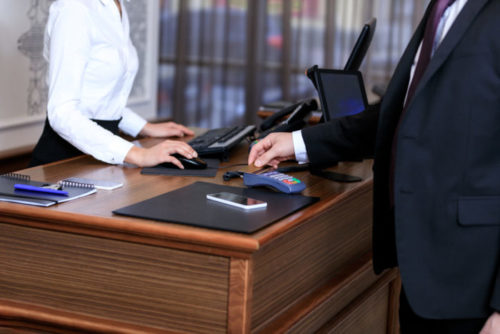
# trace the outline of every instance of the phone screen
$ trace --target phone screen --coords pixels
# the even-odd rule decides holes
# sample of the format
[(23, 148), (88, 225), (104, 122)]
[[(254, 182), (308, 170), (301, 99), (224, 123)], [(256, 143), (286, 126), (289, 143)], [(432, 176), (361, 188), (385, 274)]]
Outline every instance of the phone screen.
[(207, 199), (216, 201), (222, 203), (240, 208), (246, 209), (250, 209), (265, 208), (267, 205), (267, 203), (256, 199), (232, 193), (226, 192), (221, 192), (219, 193), (207, 194)]

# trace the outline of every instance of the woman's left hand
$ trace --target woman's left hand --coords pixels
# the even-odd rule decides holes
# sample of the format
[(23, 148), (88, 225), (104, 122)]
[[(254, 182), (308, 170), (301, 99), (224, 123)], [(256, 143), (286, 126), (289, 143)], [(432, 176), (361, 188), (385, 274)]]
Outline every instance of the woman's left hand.
[(178, 124), (174, 122), (152, 123), (147, 122), (143, 128), (140, 133), (142, 135), (152, 137), (182, 137), (186, 135), (190, 136), (195, 134), (190, 130), (186, 127), (182, 125)]

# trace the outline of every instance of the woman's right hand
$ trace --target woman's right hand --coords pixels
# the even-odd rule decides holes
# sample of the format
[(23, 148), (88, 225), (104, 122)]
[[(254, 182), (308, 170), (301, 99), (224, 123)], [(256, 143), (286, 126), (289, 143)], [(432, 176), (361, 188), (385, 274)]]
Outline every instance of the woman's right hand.
[(143, 148), (134, 146), (130, 149), (125, 158), (125, 162), (133, 164), (142, 167), (146, 167), (155, 166), (161, 163), (167, 162), (175, 165), (181, 169), (185, 169), (184, 168), (180, 161), (171, 155), (177, 153), (178, 153), (190, 159), (198, 156), (197, 152), (185, 142), (172, 140), (166, 140), (149, 148)]

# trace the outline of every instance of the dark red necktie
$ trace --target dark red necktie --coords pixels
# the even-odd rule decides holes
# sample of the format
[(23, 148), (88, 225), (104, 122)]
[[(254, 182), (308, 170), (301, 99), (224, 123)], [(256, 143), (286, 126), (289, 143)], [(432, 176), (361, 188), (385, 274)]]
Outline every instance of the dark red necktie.
[(432, 52), (436, 37), (436, 32), (440, 21), (445, 11), (455, 0), (437, 0), (434, 5), (427, 21), (419, 57), (413, 77), (408, 89), (405, 106), (406, 106), (413, 96), (414, 92), (430, 61), (432, 54)]
[[(416, 88), (426, 69), (430, 61), (436, 36), (437, 29), (440, 21), (445, 11), (455, 0), (436, 0), (430, 13), (426, 24), (420, 52), (415, 70), (407, 92), (407, 94), (400, 120), (405, 112), (407, 107), (415, 92)], [(390, 204), (394, 205), (394, 170), (396, 147), (396, 140), (399, 124), (397, 125), (393, 141), (389, 180)]]

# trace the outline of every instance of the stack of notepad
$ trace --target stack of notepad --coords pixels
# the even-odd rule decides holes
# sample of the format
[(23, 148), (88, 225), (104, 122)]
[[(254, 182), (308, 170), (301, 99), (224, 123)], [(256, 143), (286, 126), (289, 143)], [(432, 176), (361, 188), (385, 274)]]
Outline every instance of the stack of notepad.
[(35, 181), (31, 180), (29, 176), (13, 173), (0, 175), (0, 201), (18, 203), (45, 207), (79, 198), (97, 192), (93, 184), (62, 181), (58, 183), (59, 191), (53, 191), (54, 187), (45, 182)]

